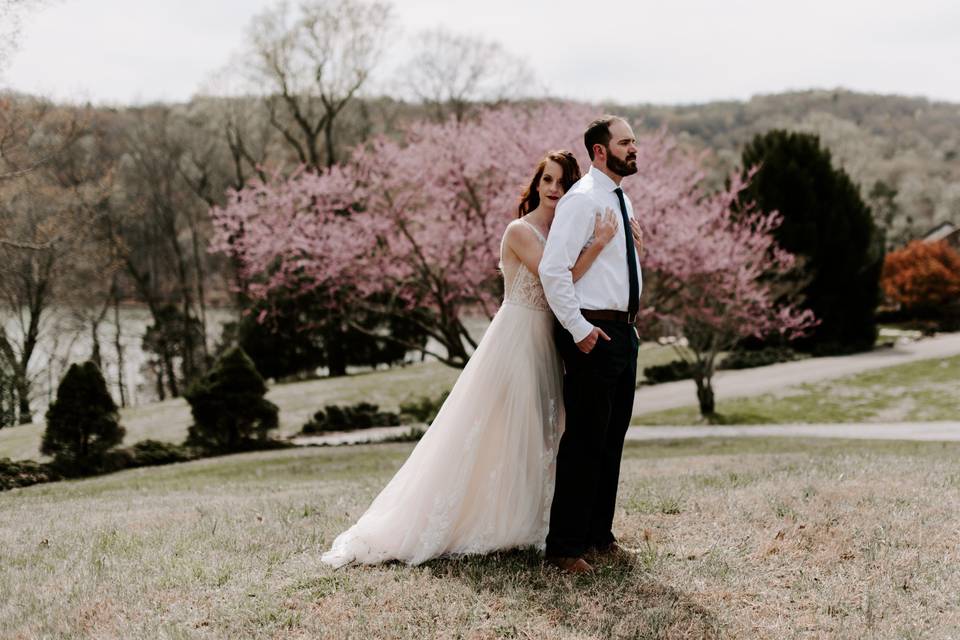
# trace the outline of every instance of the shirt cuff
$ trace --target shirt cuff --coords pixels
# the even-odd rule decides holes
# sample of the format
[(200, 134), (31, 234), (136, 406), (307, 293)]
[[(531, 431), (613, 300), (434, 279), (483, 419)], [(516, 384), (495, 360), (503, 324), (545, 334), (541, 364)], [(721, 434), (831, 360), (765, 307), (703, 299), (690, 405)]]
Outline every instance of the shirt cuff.
[(571, 335), (575, 343), (580, 342), (590, 334), (594, 327), (591, 323), (581, 316), (580, 318), (570, 330)]

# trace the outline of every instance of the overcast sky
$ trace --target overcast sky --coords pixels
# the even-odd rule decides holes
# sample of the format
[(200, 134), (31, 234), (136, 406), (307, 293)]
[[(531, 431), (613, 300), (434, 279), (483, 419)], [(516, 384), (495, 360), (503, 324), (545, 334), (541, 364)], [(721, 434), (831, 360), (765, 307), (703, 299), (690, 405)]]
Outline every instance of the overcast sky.
[[(395, 0), (396, 21), (408, 37), (419, 29), (438, 26), (495, 40), (526, 61), (551, 95), (598, 101), (684, 103), (734, 98), (799, 89), (843, 87), (859, 91), (916, 95), (960, 102), (960, 0), (791, 0), (660, 0), (527, 2), (523, 0)], [(20, 47), (0, 79), (1, 84), (32, 93), (112, 103), (186, 100), (241, 47), (249, 20), (272, 3), (265, 0), (60, 0), (24, 18)], [(380, 78), (386, 78), (408, 49), (399, 37), (390, 60), (380, 67)]]

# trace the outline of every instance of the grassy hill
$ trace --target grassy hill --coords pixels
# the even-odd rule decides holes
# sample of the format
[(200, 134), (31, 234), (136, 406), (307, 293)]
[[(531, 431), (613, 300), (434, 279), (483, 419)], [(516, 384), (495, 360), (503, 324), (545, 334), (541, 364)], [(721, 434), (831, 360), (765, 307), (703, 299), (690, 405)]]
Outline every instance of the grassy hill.
[(331, 571), (318, 560), (335, 536), (356, 519), (408, 455), (412, 444), (260, 452), (129, 471), (92, 479), (34, 486), (0, 493), (0, 536), (5, 540), (0, 568), (0, 627), (4, 638), (519, 638), (891, 638), (946, 637), (960, 625), (957, 531), (960, 527), (960, 444), (712, 439), (626, 445), (615, 529), (623, 544), (637, 550), (634, 561), (601, 564), (597, 575), (572, 579), (544, 566), (533, 550), (433, 561), (414, 568), (396, 564)]

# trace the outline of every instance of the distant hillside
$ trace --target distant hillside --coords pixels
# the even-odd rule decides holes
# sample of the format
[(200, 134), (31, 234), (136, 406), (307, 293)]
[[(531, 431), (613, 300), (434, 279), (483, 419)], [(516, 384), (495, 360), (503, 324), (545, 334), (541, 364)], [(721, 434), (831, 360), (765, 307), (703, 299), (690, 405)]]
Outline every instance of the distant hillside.
[[(603, 108), (642, 121), (647, 128), (666, 126), (683, 141), (695, 147), (712, 149), (717, 178), (738, 165), (743, 144), (759, 133), (778, 128), (815, 133), (858, 184), (878, 223), (887, 229), (888, 245), (897, 246), (947, 221), (960, 225), (960, 104), (893, 95), (862, 94), (839, 89), (761, 95), (744, 102), (730, 101), (690, 105), (607, 105)], [(197, 97), (185, 104), (154, 105), (148, 108), (167, 110), (173, 117), (172, 126), (181, 128), (188, 122), (189, 137), (195, 145), (211, 144), (220, 148), (221, 164), (216, 170), (228, 178), (233, 171), (222, 133), (229, 120), (241, 114), (250, 139), (261, 151), (257, 159), (267, 166), (294, 167), (298, 162), (277, 132), (269, 126), (263, 106), (257, 99)], [(338, 157), (345, 157), (357, 143), (379, 133), (397, 135), (412, 122), (431, 116), (424, 106), (384, 96), (354, 100), (336, 122)], [(99, 108), (94, 110), (119, 131), (128, 130), (130, 116), (146, 110), (142, 107)], [(23, 100), (29, 97), (0, 92), (0, 96)]]
[(683, 140), (715, 151), (720, 168), (728, 170), (739, 163), (741, 146), (758, 133), (777, 128), (816, 133), (833, 155), (835, 163), (843, 167), (860, 186), (862, 195), (872, 208), (877, 221), (888, 230), (888, 244), (895, 245), (922, 234), (937, 224), (947, 220), (960, 225), (960, 104), (891, 95), (860, 94), (843, 90), (816, 90), (802, 92), (757, 96), (745, 102), (720, 102), (683, 106), (642, 105), (612, 107), (616, 112), (643, 119), (646, 126), (655, 127), (665, 125)]

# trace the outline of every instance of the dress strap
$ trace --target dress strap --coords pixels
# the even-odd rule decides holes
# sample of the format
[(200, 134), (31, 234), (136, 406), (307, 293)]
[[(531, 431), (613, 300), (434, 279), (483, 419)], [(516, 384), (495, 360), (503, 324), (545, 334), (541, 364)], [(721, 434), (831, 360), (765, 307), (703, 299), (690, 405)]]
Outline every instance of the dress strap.
[(520, 219), (520, 221), (534, 231), (534, 232), (540, 241), (545, 244), (546, 242), (546, 238), (538, 228), (534, 224), (530, 223), (523, 219)]

